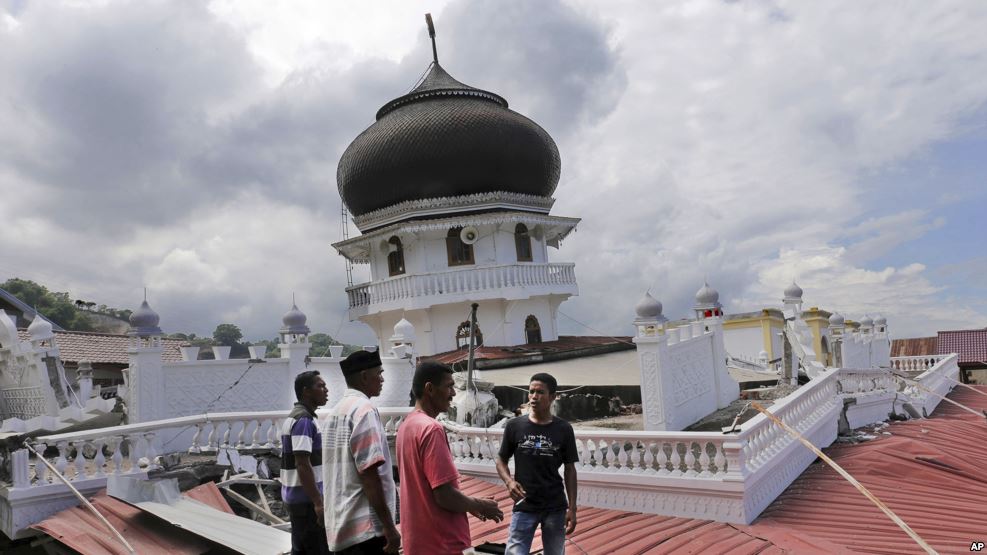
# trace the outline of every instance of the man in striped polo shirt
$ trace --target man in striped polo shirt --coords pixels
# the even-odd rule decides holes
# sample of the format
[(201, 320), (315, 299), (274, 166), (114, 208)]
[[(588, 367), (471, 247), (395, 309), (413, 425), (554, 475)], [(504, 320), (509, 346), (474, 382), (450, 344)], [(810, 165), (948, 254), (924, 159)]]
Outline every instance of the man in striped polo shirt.
[(321, 436), (318, 428), (315, 411), (329, 400), (327, 386), (317, 371), (305, 371), (297, 375), (294, 385), (297, 401), (281, 429), (282, 447), (282, 465), (280, 477), (282, 485), (282, 497), (292, 525), (292, 555), (329, 555), (329, 550), (323, 525), (322, 466)]
[(396, 497), (390, 453), (385, 432), (378, 413), (370, 398), (380, 395), (384, 381), (380, 357), (377, 352), (356, 351), (340, 363), (348, 387), (344, 396), (330, 411), (322, 425), (325, 496), (325, 520), (329, 548), (338, 555), (362, 555), (399, 552), (401, 539), (393, 519), (396, 509)]

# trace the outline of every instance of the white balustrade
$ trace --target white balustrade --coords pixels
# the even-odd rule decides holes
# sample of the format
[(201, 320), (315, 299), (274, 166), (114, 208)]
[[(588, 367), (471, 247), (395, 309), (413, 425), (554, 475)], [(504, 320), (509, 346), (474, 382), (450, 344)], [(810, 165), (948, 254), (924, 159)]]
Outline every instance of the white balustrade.
[[(169, 452), (157, 437), (168, 431), (193, 431), (187, 451), (194, 454), (215, 454), (219, 449), (232, 447), (256, 450), (281, 449), (280, 426), (289, 411), (269, 411), (252, 413), (223, 413), (193, 416), (39, 437), (34, 447), (42, 453), (48, 445), (58, 449), (52, 464), (71, 481), (105, 478), (108, 475), (143, 473), (146, 469), (141, 467), (141, 459), (146, 459), (149, 465), (154, 465), (156, 456)], [(35, 487), (58, 483), (43, 464), (32, 465), (25, 451), (15, 451), (9, 459), (12, 486), (16, 488)], [(382, 421), (388, 434), (394, 434), (400, 424), (410, 411), (409, 407), (380, 408)]]
[(366, 283), (347, 288), (350, 309), (374, 304), (435, 295), (472, 293), (509, 287), (547, 286), (556, 285), (575, 285), (574, 263), (548, 263), (544, 264), (520, 264), (472, 267), (418, 275), (405, 275), (373, 283)]
[(892, 357), (891, 362), (892, 368), (896, 370), (908, 372), (923, 372), (933, 367), (951, 355), (926, 355), (924, 356), (908, 356)]

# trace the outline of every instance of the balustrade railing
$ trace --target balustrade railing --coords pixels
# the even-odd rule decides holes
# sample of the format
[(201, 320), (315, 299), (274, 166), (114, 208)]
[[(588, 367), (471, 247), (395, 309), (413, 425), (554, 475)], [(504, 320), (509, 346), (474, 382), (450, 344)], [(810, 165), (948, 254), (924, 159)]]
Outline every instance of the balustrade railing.
[(346, 289), (350, 308), (417, 297), (451, 294), (470, 293), (509, 287), (516, 287), (562, 285), (575, 285), (574, 263), (547, 263), (545, 264), (516, 264), (466, 268), (419, 275), (409, 275), (397, 277), (373, 283), (364, 283)]
[[(837, 391), (837, 378), (840, 371), (832, 371), (824, 375), (818, 377), (770, 407), (770, 411), (787, 425), (801, 433), (806, 433), (831, 412), (838, 408)], [(763, 414), (759, 414), (745, 423), (738, 438), (743, 442), (742, 455), (739, 461), (741, 474), (754, 473), (796, 440)]]
[(896, 370), (910, 372), (921, 372), (931, 368), (950, 355), (927, 355), (923, 356), (906, 356), (892, 357), (891, 362), (892, 368)]
[(954, 386), (959, 377), (958, 354), (945, 355), (933, 365), (913, 378), (921, 387), (906, 383), (903, 390), (913, 401), (913, 405), (920, 406), (925, 416), (931, 415), (940, 402), (942, 396), (946, 395)]
[(841, 369), (837, 379), (838, 385), (838, 392), (844, 394), (855, 394), (879, 392), (894, 392), (900, 390), (900, 381), (885, 369)]
[[(52, 461), (56, 469), (72, 482), (102, 478), (112, 474), (134, 474), (144, 472), (155, 463), (157, 455), (186, 450), (194, 454), (215, 454), (221, 449), (230, 448), (240, 450), (268, 450), (281, 448), (280, 425), (290, 411), (265, 411), (246, 413), (221, 413), (193, 416), (38, 437), (33, 445), (40, 454), (52, 448), (57, 452)], [(10, 454), (8, 475), (13, 488), (36, 487), (56, 483), (57, 479), (43, 464), (31, 465), (28, 450), (19, 450)], [(393, 434), (411, 409), (404, 407), (378, 409), (387, 434)], [(173, 438), (181, 437), (181, 431), (191, 431), (191, 440), (184, 443), (172, 440), (162, 446), (156, 438), (176, 430), (179, 434), (168, 434)], [(30, 471), (33, 465), (36, 473), (32, 475)]]
[[(727, 473), (727, 453), (723, 444), (734, 441), (732, 437), (717, 433), (701, 432), (644, 432), (575, 430), (578, 457), (577, 470), (581, 473), (613, 473), (678, 477), (721, 478)], [(462, 427), (445, 422), (450, 446), (457, 465), (473, 466), (476, 471), (487, 465), (489, 472), (494, 472), (495, 458), (503, 436), (503, 431)]]

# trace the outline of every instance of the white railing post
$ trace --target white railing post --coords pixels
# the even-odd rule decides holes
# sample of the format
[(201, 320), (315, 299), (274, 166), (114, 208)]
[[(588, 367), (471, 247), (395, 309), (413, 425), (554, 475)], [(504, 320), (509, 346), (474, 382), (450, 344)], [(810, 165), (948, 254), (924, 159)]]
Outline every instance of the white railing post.
[(14, 488), (25, 488), (30, 487), (29, 462), (29, 452), (26, 448), (12, 452), (9, 463), (10, 467), (12, 486)]

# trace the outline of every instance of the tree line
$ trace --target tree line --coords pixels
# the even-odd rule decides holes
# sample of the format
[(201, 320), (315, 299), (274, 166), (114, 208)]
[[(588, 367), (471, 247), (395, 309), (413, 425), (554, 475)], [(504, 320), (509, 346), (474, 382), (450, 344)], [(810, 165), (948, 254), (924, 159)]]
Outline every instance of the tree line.
[[(119, 309), (79, 299), (73, 300), (69, 293), (52, 291), (46, 287), (33, 281), (17, 278), (12, 278), (0, 284), (0, 287), (35, 309), (46, 317), (66, 330), (87, 332), (96, 331), (96, 327), (87, 315), (94, 313), (99, 313), (127, 321), (133, 310), (128, 309)], [(231, 347), (230, 357), (235, 358), (245, 358), (249, 357), (248, 346), (261, 345), (266, 347), (266, 357), (280, 357), (279, 342), (277, 337), (269, 340), (243, 341), (243, 334), (239, 326), (231, 323), (224, 323), (217, 326), (210, 337), (202, 337), (192, 333), (173, 333), (165, 336), (187, 342), (190, 346), (207, 347), (215, 345)], [(317, 357), (328, 356), (328, 346), (339, 343), (326, 333), (316, 333), (309, 336), (310, 356)], [(359, 346), (344, 344), (344, 356), (360, 348)], [(207, 348), (199, 355), (203, 358), (212, 358), (212, 354)]]

